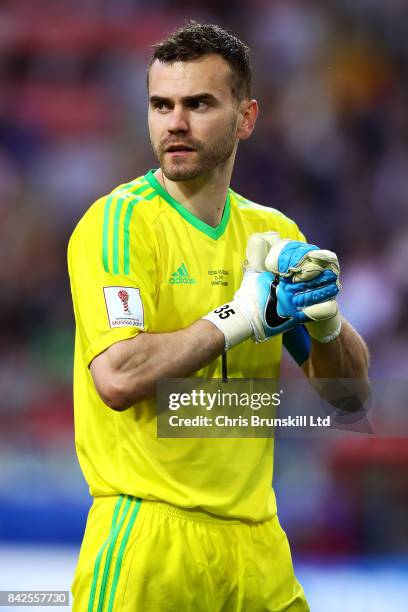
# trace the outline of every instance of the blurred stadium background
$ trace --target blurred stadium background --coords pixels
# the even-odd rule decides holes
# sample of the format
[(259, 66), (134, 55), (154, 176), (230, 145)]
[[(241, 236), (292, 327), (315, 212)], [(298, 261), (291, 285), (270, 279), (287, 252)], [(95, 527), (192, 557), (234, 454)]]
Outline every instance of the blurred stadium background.
[[(0, 589), (69, 589), (90, 500), (74, 455), (71, 386), (74, 329), (65, 259), (67, 240), (80, 216), (96, 198), (154, 166), (146, 126), (145, 68), (150, 45), (190, 18), (227, 26), (253, 48), (254, 94), (261, 104), (261, 114), (254, 138), (240, 146), (232, 187), (256, 201), (274, 206), (296, 219), (310, 240), (337, 252), (342, 263), (342, 311), (368, 341), (372, 355), (372, 376), (384, 378), (408, 377), (408, 9), (405, 0), (238, 0), (234, 2), (166, 0), (3, 0), (0, 5), (0, 268), (1, 290), (0, 401)], [(406, 439), (360, 438), (349, 441), (281, 440), (277, 446), (275, 482), (282, 524), (289, 534), (298, 573), (315, 612), (407, 611), (408, 591), (408, 453)], [(283, 368), (288, 377), (296, 374), (288, 361)]]

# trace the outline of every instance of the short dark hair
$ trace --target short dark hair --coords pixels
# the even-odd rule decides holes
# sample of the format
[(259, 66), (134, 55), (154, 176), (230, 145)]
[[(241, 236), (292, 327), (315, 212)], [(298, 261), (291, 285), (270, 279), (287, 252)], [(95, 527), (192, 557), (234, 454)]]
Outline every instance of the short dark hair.
[(223, 57), (230, 67), (231, 73), (231, 87), (233, 95), (238, 101), (251, 98), (251, 88), (252, 74), (250, 62), (250, 50), (243, 42), (229, 32), (214, 24), (200, 24), (191, 20), (183, 27), (172, 33), (169, 37), (153, 46), (154, 51), (148, 64), (147, 83), (151, 66), (156, 59), (164, 63), (183, 62), (193, 60), (209, 54), (217, 54)]

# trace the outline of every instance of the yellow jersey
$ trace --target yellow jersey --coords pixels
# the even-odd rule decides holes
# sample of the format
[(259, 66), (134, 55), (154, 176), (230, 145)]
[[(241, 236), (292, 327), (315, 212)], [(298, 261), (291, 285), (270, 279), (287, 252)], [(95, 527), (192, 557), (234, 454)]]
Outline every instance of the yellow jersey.
[[(305, 240), (296, 224), (277, 210), (256, 204), (229, 189), (221, 221), (217, 228), (207, 225), (171, 197), (151, 172), (117, 188), (94, 203), (80, 220), (71, 237), (68, 249), (68, 263), (76, 325), (74, 384), (75, 440), (80, 464), (92, 496), (124, 494), (151, 500), (159, 500), (184, 508), (198, 508), (215, 515), (258, 521), (266, 520), (276, 513), (276, 504), (272, 486), (273, 464), (273, 439), (215, 438), (158, 438), (156, 431), (156, 406), (154, 400), (141, 401), (124, 412), (114, 411), (104, 404), (96, 391), (89, 368), (90, 362), (112, 344), (135, 336), (141, 332), (168, 332), (187, 327), (213, 309), (231, 300), (242, 279), (242, 269), (248, 237), (255, 232), (278, 231), (282, 239)], [(256, 344), (250, 339), (228, 351), (228, 375), (232, 378), (278, 378), (283, 337), (277, 336), (264, 344)], [(221, 356), (192, 376), (221, 379)]]

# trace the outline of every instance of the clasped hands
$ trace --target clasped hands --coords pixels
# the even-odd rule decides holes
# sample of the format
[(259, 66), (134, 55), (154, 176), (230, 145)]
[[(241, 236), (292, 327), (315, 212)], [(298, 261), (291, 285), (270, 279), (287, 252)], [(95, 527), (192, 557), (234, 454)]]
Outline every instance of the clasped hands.
[(230, 302), (209, 313), (205, 318), (213, 323), (224, 333), (227, 349), (252, 336), (256, 342), (262, 342), (274, 336), (285, 332), (301, 324), (305, 325), (311, 337), (321, 342), (330, 342), (338, 336), (341, 330), (341, 319), (336, 298), (341, 286), (339, 282), (339, 263), (335, 253), (301, 241), (281, 240), (276, 232), (251, 234), (247, 246), (244, 276), (240, 287)]

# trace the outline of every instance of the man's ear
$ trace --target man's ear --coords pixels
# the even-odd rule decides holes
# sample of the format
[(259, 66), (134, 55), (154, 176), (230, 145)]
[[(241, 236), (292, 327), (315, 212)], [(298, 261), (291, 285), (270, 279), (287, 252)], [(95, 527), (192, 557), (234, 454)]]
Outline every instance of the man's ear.
[(245, 100), (240, 103), (239, 110), (239, 119), (238, 124), (237, 137), (241, 140), (245, 140), (249, 138), (253, 132), (258, 115), (259, 109), (257, 101), (254, 99), (250, 100)]

